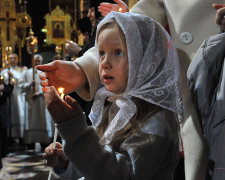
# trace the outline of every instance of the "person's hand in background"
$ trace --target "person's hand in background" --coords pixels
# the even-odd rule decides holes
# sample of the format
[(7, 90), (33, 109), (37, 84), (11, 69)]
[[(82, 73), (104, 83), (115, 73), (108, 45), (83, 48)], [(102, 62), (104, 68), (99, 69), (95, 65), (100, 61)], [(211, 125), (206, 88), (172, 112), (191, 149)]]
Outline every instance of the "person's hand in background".
[(129, 9), (127, 5), (121, 0), (115, 0), (113, 1), (117, 4), (106, 3), (102, 2), (104, 3), (101, 3), (98, 9), (101, 14), (101, 15), (105, 17), (106, 16), (112, 11), (120, 12), (122, 13), (129, 12)]
[(224, 30), (225, 32), (225, 5), (221, 4), (213, 4), (213, 7), (217, 10), (216, 15), (216, 24), (220, 25), (223, 32)]

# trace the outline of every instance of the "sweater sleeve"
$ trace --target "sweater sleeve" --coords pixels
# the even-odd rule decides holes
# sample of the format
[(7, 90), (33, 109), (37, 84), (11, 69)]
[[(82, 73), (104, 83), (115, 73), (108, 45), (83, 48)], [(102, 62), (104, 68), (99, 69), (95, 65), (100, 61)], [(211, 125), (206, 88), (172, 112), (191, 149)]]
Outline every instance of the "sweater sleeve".
[(71, 180), (71, 177), (73, 177), (73, 179), (78, 179), (82, 177), (78, 170), (71, 164), (71, 163), (70, 161), (66, 169), (54, 168), (54, 173), (60, 177), (61, 179), (66, 180)]
[(170, 138), (144, 132), (138, 132), (133, 134), (122, 143), (121, 148), (122, 153), (115, 151), (111, 146), (107, 145), (104, 146), (99, 143), (99, 139), (94, 129), (86, 125), (85, 117), (83, 114), (82, 117), (70, 120), (56, 126), (65, 142), (64, 152), (72, 163), (81, 173), (86, 179), (95, 179), (93, 180), (102, 179), (112, 180), (119, 179), (123, 180), (126, 179), (172, 179), (172, 168), (171, 164), (173, 155), (171, 157), (171, 142)]
[(82, 56), (76, 60), (75, 61), (83, 70), (84, 71), (88, 81), (89, 87), (87, 87), (87, 84), (77, 89), (77, 93), (85, 100), (90, 101), (94, 96), (96, 92), (102, 85), (101, 85), (99, 76), (98, 71), (98, 60), (95, 48), (94, 47), (85, 52), (83, 56)]
[(132, 7), (131, 11), (136, 13), (145, 15), (153, 19), (158, 22), (162, 25), (164, 26), (168, 23), (167, 22), (166, 10), (163, 3), (163, 0), (140, 0)]

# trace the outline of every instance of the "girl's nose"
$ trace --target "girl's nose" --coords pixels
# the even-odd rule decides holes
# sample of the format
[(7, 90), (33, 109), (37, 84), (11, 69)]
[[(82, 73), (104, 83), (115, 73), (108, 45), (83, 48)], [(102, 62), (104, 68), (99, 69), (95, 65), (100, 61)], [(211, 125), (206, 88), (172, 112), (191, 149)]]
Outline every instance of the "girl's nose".
[(108, 69), (112, 67), (112, 66), (108, 57), (106, 56), (103, 61), (102, 64), (102, 68), (106, 69), (107, 68)]

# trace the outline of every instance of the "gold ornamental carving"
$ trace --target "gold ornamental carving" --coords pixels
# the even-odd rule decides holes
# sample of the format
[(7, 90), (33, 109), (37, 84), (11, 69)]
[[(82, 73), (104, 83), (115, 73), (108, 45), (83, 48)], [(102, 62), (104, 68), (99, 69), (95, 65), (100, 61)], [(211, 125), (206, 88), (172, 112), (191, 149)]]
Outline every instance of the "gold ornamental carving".
[(71, 39), (71, 34), (72, 30), (71, 23), (71, 15), (67, 14), (66, 14), (61, 10), (59, 6), (57, 6), (49, 15), (49, 13), (45, 15), (46, 24), (47, 25), (43, 28), (46, 29), (46, 43), (48, 44), (52, 44), (61, 45), (65, 44), (65, 39)]
[(10, 46), (14, 48), (17, 40), (17, 20), (15, 4), (14, 0), (1, 0), (0, 3), (0, 42), (3, 47), (5, 47)]

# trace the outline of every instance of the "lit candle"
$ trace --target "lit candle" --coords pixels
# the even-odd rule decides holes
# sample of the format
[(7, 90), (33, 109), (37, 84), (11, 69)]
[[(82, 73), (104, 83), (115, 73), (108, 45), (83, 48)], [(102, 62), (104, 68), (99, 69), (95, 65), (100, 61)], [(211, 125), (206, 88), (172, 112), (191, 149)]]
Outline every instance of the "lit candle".
[(119, 8), (119, 12), (122, 12), (122, 8)]
[(15, 79), (13, 77), (11, 80), (11, 84), (15, 84)]
[(63, 95), (64, 90), (65, 89), (61, 87), (57, 89), (59, 90), (58, 91), (60, 94), (61, 99), (65, 98), (64, 97), (64, 93)]
[(0, 76), (0, 84), (3, 84), (4, 83), (4, 79), (3, 76)]
[[(55, 149), (57, 137), (58, 132), (56, 126), (55, 128), (54, 136), (53, 143), (53, 149)], [(64, 90), (64, 88), (60, 87), (59, 89), (58, 87), (58, 91), (62, 100), (63, 100), (64, 96), (64, 92), (63, 94)], [(51, 168), (49, 172), (48, 180), (52, 179), (51, 178), (52, 173), (53, 169)]]

